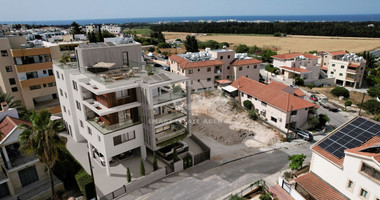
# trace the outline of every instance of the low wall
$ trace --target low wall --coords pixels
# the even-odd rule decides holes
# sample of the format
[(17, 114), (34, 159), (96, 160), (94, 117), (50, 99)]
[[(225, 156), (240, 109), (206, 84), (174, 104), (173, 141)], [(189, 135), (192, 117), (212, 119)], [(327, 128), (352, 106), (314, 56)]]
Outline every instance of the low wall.
[(284, 185), (291, 185), (285, 181), (282, 177), (279, 177), (278, 182), (278, 183), (285, 191), (289, 193), (291, 197), (292, 197), (296, 200), (305, 200), (305, 198), (296, 191), (295, 188), (292, 187), (285, 189), (284, 186), (287, 187)]
[(315, 86), (330, 85), (334, 85), (335, 79), (336, 78), (324, 78), (326, 79), (322, 79), (307, 81), (309, 80), (304, 80), (304, 85), (310, 84), (314, 84)]
[(178, 172), (183, 171), (183, 161), (181, 158), (180, 160), (174, 163), (174, 172)]

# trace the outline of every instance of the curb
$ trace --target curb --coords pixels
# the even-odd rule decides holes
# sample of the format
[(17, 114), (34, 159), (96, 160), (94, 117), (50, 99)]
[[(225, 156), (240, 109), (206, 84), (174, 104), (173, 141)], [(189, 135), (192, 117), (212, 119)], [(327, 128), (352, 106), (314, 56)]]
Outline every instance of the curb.
[(230, 160), (220, 164), (220, 166), (222, 166), (230, 163), (233, 162), (244, 159), (245, 158), (251, 157), (252, 156), (257, 155), (271, 151), (277, 150), (281, 148), (282, 147), (271, 147), (270, 149), (263, 151), (258, 152), (248, 155), (234, 159)]

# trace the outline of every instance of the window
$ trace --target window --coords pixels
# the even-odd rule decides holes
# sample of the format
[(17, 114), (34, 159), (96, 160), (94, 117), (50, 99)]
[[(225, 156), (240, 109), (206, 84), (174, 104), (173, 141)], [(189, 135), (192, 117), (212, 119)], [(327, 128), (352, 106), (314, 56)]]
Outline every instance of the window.
[(277, 122), (277, 118), (274, 118), (272, 115), (271, 119), (273, 122)]
[(239, 71), (242, 71), (242, 67), (239, 67)]
[(350, 179), (347, 186), (348, 188), (352, 188), (353, 187), (353, 183)]
[(12, 85), (16, 84), (15, 78), (10, 78), (9, 81), (10, 85)]
[(47, 71), (45, 70), (43, 70), (43, 74), (47, 74)]
[(198, 72), (200, 72), (200, 69), (198, 69)]
[(88, 134), (92, 135), (92, 131), (90, 127), (86, 127), (88, 128)]
[(228, 59), (230, 59), (230, 55), (228, 55)]
[(38, 74), (37, 71), (33, 71), (35, 72), (27, 72), (26, 75), (27, 79), (29, 79), (38, 78)]
[(247, 95), (248, 99), (252, 99), (252, 96), (251, 95)]
[(371, 166), (366, 164), (367, 163), (363, 163), (361, 170), (362, 173), (366, 173), (364, 174), (367, 175), (372, 178), (377, 179), (375, 180), (380, 181), (380, 171), (379, 171)]
[(257, 69), (257, 65), (254, 65), (254, 69)]
[(41, 85), (32, 85), (31, 87), (30, 85), (30, 90), (32, 90), (41, 89)]
[(80, 121), (80, 125), (83, 129), (84, 128), (83, 121), (82, 120), (78, 120)]
[(366, 190), (362, 189), (361, 188), (360, 195), (362, 197), (367, 198), (368, 194), (368, 192)]
[(47, 86), (44, 82), (43, 87), (47, 87)]
[(335, 64), (332, 64), (333, 67), (335, 67)]
[(211, 78), (207, 78), (207, 82), (210, 82), (211, 80)]
[(343, 65), (341, 65), (341, 69), (344, 69), (346, 67)]
[(17, 87), (13, 87), (11, 88), (12, 92), (18, 92), (18, 88)]
[(122, 52), (123, 61), (123, 65), (125, 65), (129, 66), (129, 57), (128, 52)]
[(223, 58), (223, 56), (220, 56), (221, 61)]
[(198, 82), (200, 82), (200, 79), (198, 79)]
[(261, 101), (261, 105), (266, 106), (267, 106), (267, 103), (263, 101)]
[(64, 80), (64, 76), (65, 75), (61, 74), (62, 80)]
[(231, 76), (227, 76), (227, 79), (231, 78), (229, 77)]
[(63, 96), (63, 92), (61, 88), (60, 91), (60, 95)]
[(241, 93), (241, 96), (244, 97), (244, 93)]
[(189, 72), (188, 70), (189, 74), (193, 74), (193, 70), (189, 70)]
[(73, 85), (73, 88), (76, 90), (78, 90), (77, 85), (78, 84), (74, 81), (72, 81)]
[(249, 66), (247, 66), (247, 69), (249, 69)]
[(60, 75), (58, 71), (56, 71), (56, 76), (59, 80), (60, 79)]
[(76, 100), (76, 105), (78, 110), (81, 110), (81, 104), (77, 101)]
[(7, 50), (1, 50), (1, 55), (4, 57), (8, 56), (8, 54)]
[(13, 70), (11, 66), (5, 66), (6, 72), (12, 72)]
[(67, 93), (65, 91), (65, 98), (67, 98)]
[(56, 86), (56, 83), (54, 82), (50, 82), (49, 84), (48, 82), (48, 87), (52, 87)]
[(210, 72), (211, 71), (211, 67), (209, 67), (208, 69), (207, 67), (207, 72)]
[(55, 75), (53, 73), (53, 70), (52, 69), (48, 69), (48, 72), (49, 76)]
[(127, 98), (129, 96), (128, 91), (129, 90), (123, 90), (119, 91), (116, 91), (116, 98), (119, 99)]
[(248, 78), (248, 75), (245, 76)]
[(291, 115), (297, 115), (297, 110), (295, 110), (291, 112)]
[(331, 70), (330, 74), (334, 74), (333, 70), (332, 72)]
[(132, 131), (118, 136), (115, 136), (113, 139), (114, 142), (114, 146), (121, 144), (128, 141), (132, 140), (136, 138), (135, 135), (135, 131)]
[(97, 136), (99, 143), (101, 140), (101, 139), (99, 135)]
[(339, 76), (343, 76), (343, 74), (341, 73), (339, 73)]
[(66, 114), (66, 108), (67, 107), (63, 106), (63, 109)]
[(228, 71), (230, 68), (230, 66), (228, 66), (227, 69)]

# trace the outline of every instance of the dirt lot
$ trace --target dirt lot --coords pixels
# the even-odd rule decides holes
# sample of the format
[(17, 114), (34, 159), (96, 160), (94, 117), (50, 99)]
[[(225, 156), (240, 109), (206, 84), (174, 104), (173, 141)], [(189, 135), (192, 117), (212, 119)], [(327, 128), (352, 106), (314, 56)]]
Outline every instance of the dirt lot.
[(219, 92), (216, 91), (211, 94), (204, 95), (194, 94), (192, 96), (192, 101), (193, 127), (192, 132), (208, 145), (210, 146), (213, 160), (218, 160), (231, 158), (242, 156), (256, 151), (260, 148), (263, 148), (271, 146), (276, 142), (275, 131), (264, 125), (248, 118), (246, 111), (242, 110), (239, 112), (235, 109), (228, 98), (221, 96)]
[[(342, 50), (346, 50), (350, 52), (362, 52), (362, 51), (375, 49), (380, 47), (380, 38), (364, 38), (342, 37), (313, 36), (307, 36), (289, 35), (286, 37), (281, 38), (270, 36), (257, 36), (235, 35), (212, 35), (208, 36), (204, 34), (195, 34), (199, 40), (204, 41), (211, 40), (215, 40), (219, 42), (228, 42), (232, 46), (238, 44), (245, 44), (249, 46), (257, 45), (259, 47), (273, 47), (278, 49), (278, 53), (299, 52), (306, 52), (314, 50), (323, 51)], [(177, 38), (184, 40), (186, 36), (192, 33), (164, 32), (165, 38), (169, 40), (173, 40)]]
[[(320, 93), (325, 95), (330, 100), (338, 101), (340, 104), (344, 105), (345, 100), (339, 100), (339, 98), (334, 96), (330, 93), (333, 88), (334, 87), (325, 87), (323, 88), (313, 88), (312, 91), (314, 93)], [(363, 96), (363, 93), (358, 92), (354, 91), (350, 91), (350, 100), (353, 101), (353, 104), (360, 104), (362, 100)], [(371, 99), (372, 98), (368, 95), (366, 95), (364, 101), (365, 102)], [(307, 90), (309, 90), (308, 88)]]

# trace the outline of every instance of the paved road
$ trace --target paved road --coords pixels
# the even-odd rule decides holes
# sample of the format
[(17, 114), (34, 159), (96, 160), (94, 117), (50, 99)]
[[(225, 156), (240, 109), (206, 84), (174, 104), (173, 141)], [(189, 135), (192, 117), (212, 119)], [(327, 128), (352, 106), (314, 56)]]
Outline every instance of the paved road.
[(255, 155), (219, 166), (218, 164), (212, 161), (207, 161), (199, 165), (151, 184), (132, 193), (120, 199), (136, 199), (138, 198), (151, 200), (170, 199), (176, 200), (179, 199), (183, 200), (192, 199), (215, 199), (236, 189), (268, 176), (277, 172), (288, 168), (288, 156), (297, 153), (304, 153), (309, 160), (311, 156), (310, 143), (299, 140), (289, 143), (283, 143), (286, 147)]

